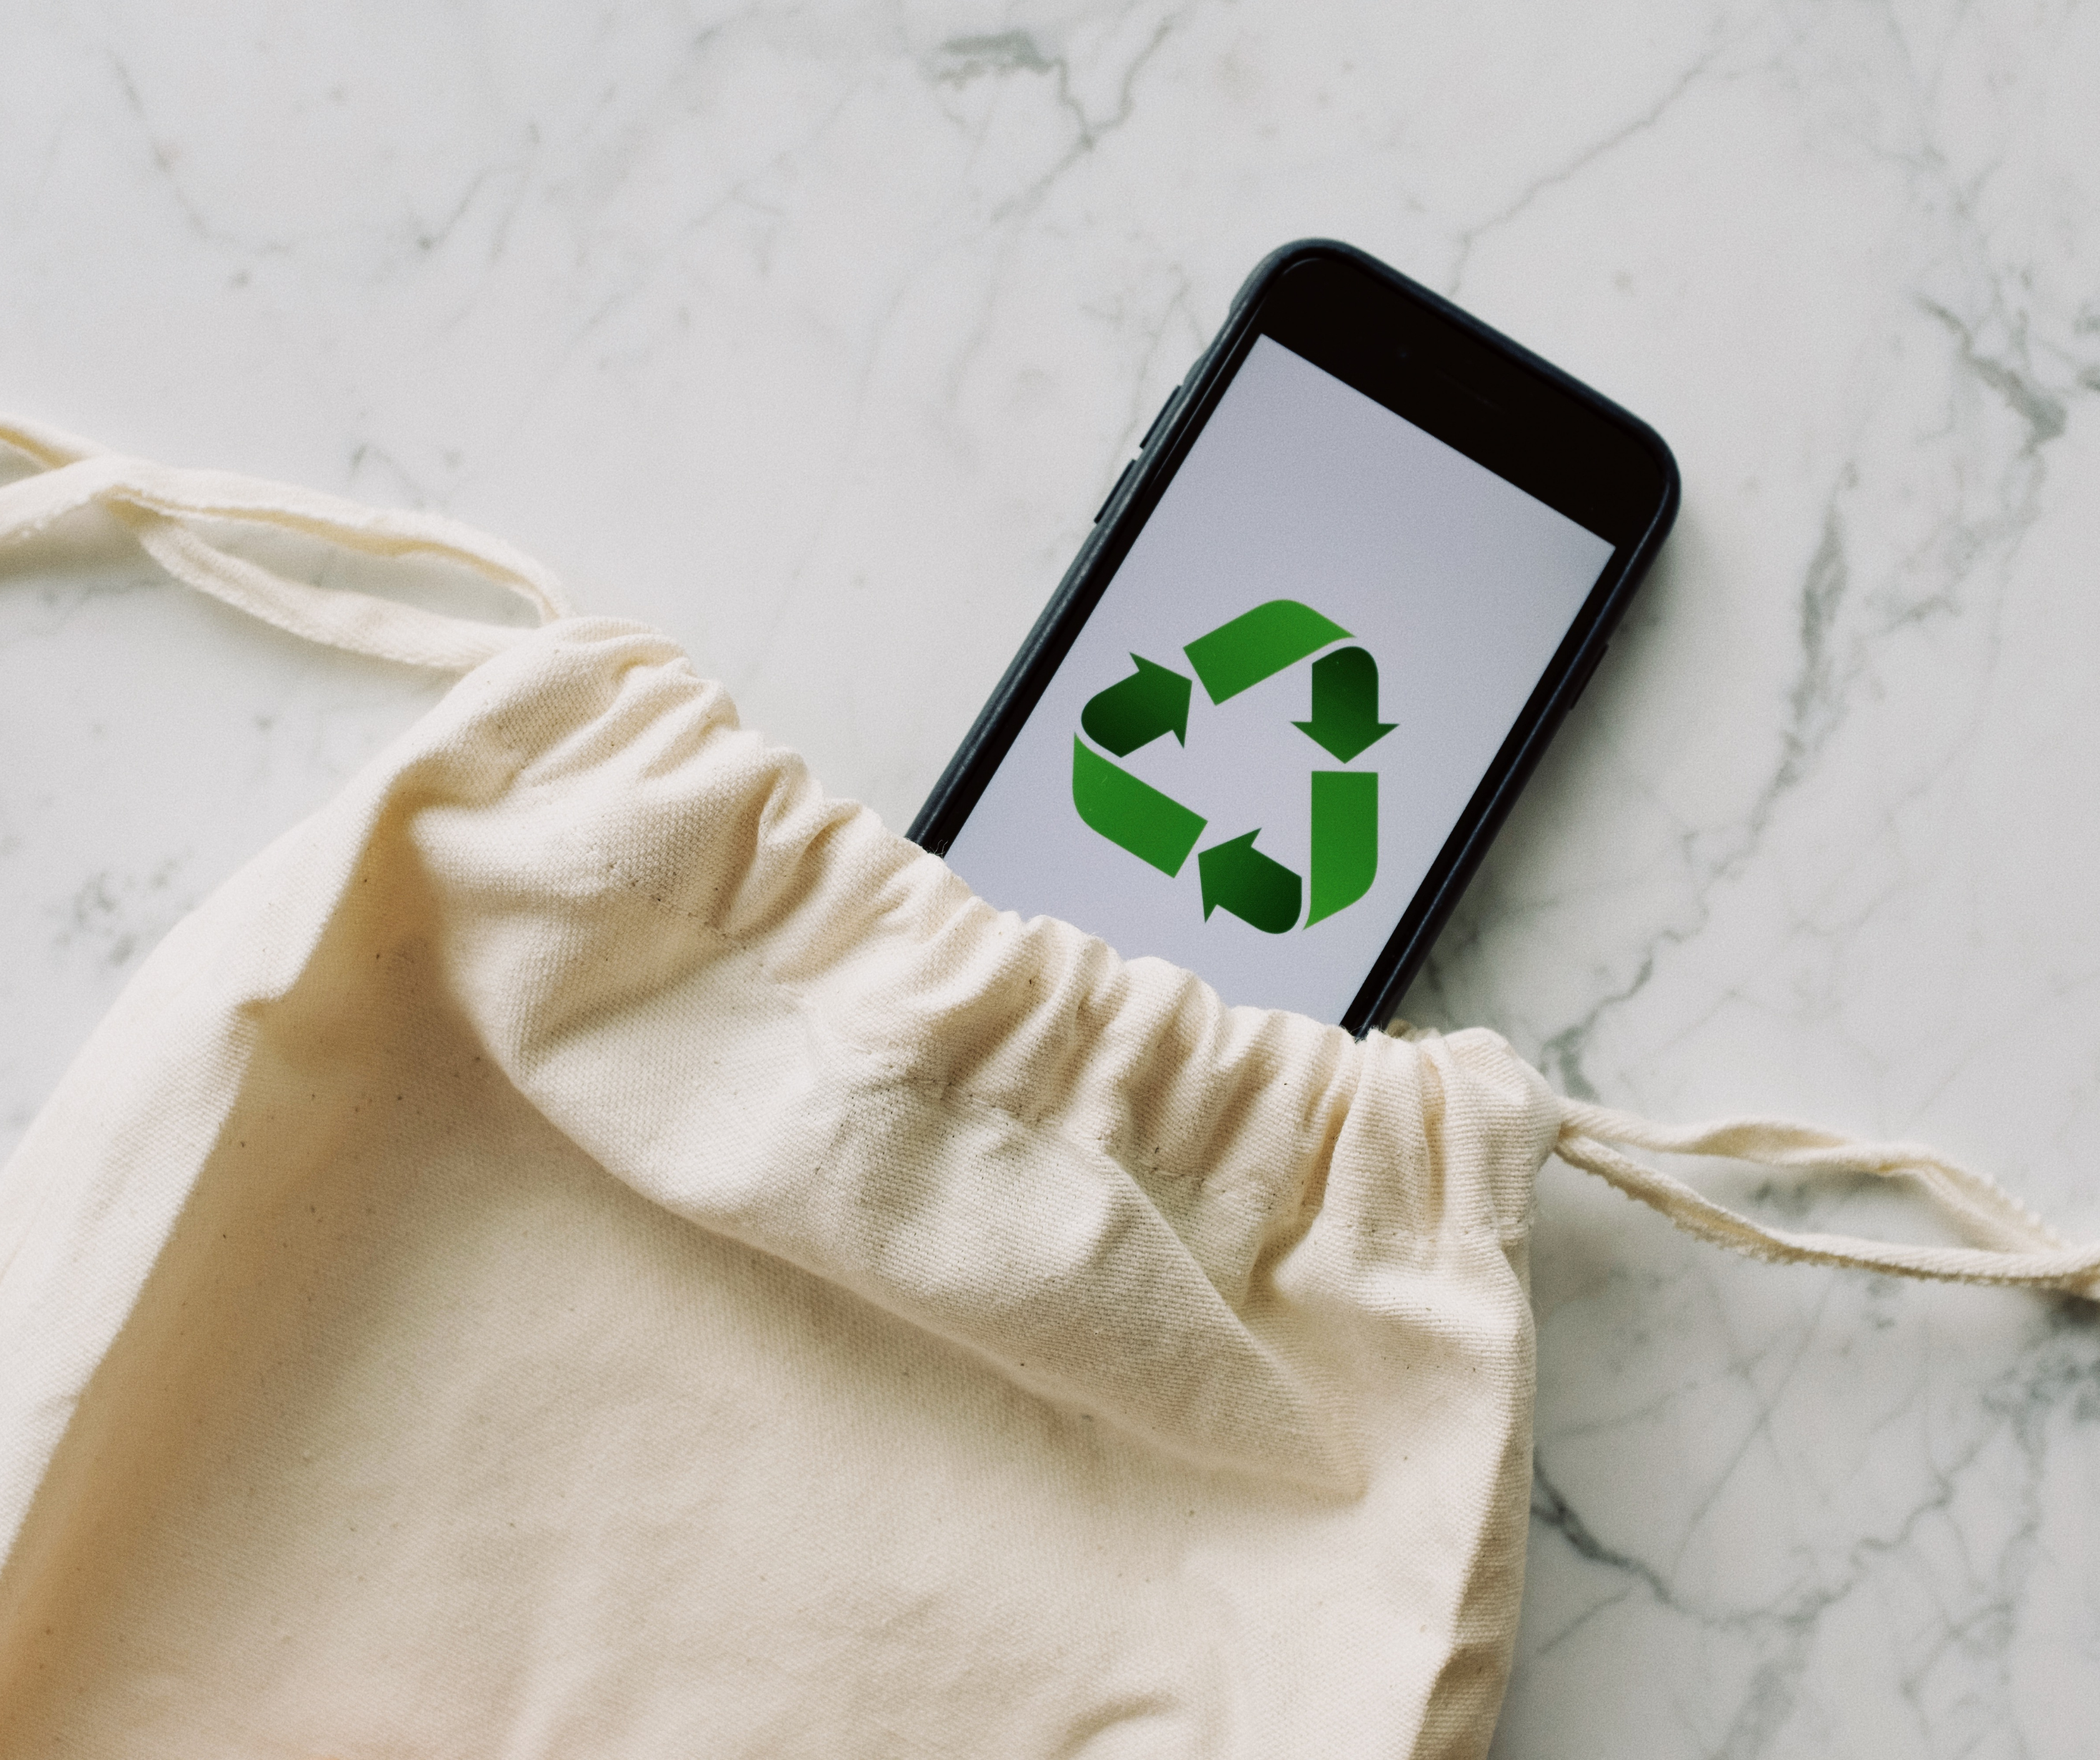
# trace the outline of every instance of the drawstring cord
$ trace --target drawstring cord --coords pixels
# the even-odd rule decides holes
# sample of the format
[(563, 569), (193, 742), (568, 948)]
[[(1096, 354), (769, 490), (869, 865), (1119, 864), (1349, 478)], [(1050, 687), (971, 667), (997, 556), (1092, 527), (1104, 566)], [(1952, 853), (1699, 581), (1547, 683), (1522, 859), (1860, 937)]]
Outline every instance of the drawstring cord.
[[(1846, 1266), (1925, 1279), (2018, 1286), (2100, 1297), (2100, 1243), (2072, 1247), (1989, 1177), (1952, 1164), (1921, 1145), (1862, 1142), (1819, 1129), (1780, 1120), (1745, 1119), (1673, 1129), (1613, 1109), (1567, 1100), (1555, 1151), (1564, 1161), (1596, 1175), (1702, 1240), (1767, 1261)], [(1736, 1160), (1812, 1176), (1867, 1176), (1910, 1181), (1973, 1244), (1967, 1247), (1913, 1246), (1768, 1228), (1726, 1208), (1671, 1175), (1621, 1152), (1629, 1148)]]
[(450, 672), (469, 671), (524, 638), (527, 630), (441, 614), (412, 605), (298, 581), (219, 548), (196, 528), (198, 521), (232, 521), (298, 533), (372, 556), (430, 555), (463, 565), (523, 598), (544, 623), (570, 614), (567, 599), (552, 572), (507, 544), (439, 515), (376, 508), (307, 491), (219, 472), (173, 469), (105, 451), (75, 437), (18, 420), (0, 419), (0, 442), (43, 469), (0, 490), (0, 543), (33, 536), (68, 513), (98, 504), (130, 526), (144, 550), (179, 580), (278, 628), (332, 648)]
[[(2100, 1298), (2100, 1246), (2071, 1247), (1996, 1183), (1912, 1144), (1866, 1144), (1806, 1125), (1755, 1119), (1671, 1129), (1608, 1107), (1564, 1101), (1556, 1153), (1710, 1243), (1765, 1260), (1855, 1267), (1917, 1278), (2054, 1289)], [(437, 515), (376, 508), (299, 489), (217, 472), (175, 470), (104, 451), (87, 442), (26, 422), (0, 419), (0, 441), (42, 469), (0, 490), (0, 544), (33, 535), (72, 512), (98, 504), (127, 524), (154, 560), (187, 584), (289, 632), (333, 648), (438, 670), (462, 673), (502, 652), (529, 633), (292, 579), (216, 547), (197, 528), (198, 521), (240, 521), (302, 534), (373, 556), (432, 555), (463, 565), (523, 598), (544, 623), (570, 614), (567, 599), (553, 574), (511, 546)], [(1968, 1247), (1908, 1246), (1767, 1228), (1730, 1211), (1675, 1177), (1624, 1154), (1626, 1148), (1734, 1159), (1810, 1175), (1866, 1175), (1912, 1181), (1972, 1243)]]

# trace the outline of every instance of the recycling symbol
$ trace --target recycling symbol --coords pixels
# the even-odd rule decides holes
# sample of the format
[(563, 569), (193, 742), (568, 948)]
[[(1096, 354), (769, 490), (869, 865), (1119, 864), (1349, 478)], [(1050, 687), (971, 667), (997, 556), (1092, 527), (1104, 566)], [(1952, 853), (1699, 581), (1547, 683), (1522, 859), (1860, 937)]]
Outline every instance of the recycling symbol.
[[(1136, 672), (1092, 696), (1080, 715), (1083, 737), (1074, 736), (1072, 784), (1074, 807), (1091, 829), (1171, 878), (1178, 875), (1211, 821), (1114, 763), (1169, 732), (1185, 747), (1193, 684), (1185, 675), (1132, 653)], [(1268, 934), (1283, 934), (1298, 925), (1302, 904), (1306, 928), (1347, 908), (1367, 893), (1377, 873), (1378, 775), (1346, 768), (1311, 770), (1309, 887), (1297, 873), (1254, 847), (1260, 827), (1211, 844), (1198, 856), (1204, 917), (1220, 909)], [(1361, 645), (1319, 651), (1352, 639), (1350, 632), (1301, 601), (1279, 598), (1259, 605), (1188, 644), (1182, 652), (1214, 706), (1312, 656), (1310, 719), (1293, 723), (1335, 760), (1346, 766), (1393, 729), (1378, 717), (1378, 671), (1374, 658)]]

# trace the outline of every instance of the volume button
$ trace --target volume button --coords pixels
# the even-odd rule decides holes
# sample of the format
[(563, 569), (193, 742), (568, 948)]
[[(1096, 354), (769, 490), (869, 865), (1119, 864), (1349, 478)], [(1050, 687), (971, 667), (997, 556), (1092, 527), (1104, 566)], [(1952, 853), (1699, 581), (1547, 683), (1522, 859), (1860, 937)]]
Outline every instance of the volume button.
[(1139, 450), (1140, 454), (1147, 449), (1180, 396), (1182, 387), (1177, 385), (1168, 395), (1140, 441)]
[(1137, 461), (1133, 460), (1127, 463), (1094, 518), (1093, 523), (1098, 524), (1110, 507), (1122, 492), (1136, 469)]

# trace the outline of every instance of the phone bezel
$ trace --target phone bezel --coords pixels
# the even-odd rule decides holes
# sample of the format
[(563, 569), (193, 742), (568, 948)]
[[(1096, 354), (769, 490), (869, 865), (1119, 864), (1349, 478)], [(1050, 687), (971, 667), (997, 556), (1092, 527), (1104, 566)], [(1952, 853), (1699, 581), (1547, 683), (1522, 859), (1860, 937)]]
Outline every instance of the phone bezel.
[(1333, 240), (1307, 239), (1273, 252), (1244, 283), (1221, 329), (1171, 398), (1117, 483), (1063, 580), (907, 834), (926, 850), (945, 856), (1258, 337), (1267, 334), (1614, 543), (1612, 554), (1418, 889), (1339, 1023), (1358, 1036), (1390, 1018), (1560, 723), (1580, 693), (1673, 523), (1682, 494), (1676, 462), (1659, 434), (1619, 406), (1366, 253)]

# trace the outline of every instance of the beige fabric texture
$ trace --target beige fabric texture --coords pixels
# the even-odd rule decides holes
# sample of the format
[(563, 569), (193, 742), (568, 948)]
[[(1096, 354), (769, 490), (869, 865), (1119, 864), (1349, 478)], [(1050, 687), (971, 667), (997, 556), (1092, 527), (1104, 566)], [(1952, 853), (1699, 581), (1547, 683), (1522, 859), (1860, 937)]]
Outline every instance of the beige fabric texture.
[(666, 640), (625, 625), (566, 623), (485, 666), (322, 816), (280, 841), (159, 948), (32, 1133), (7, 1180), (10, 1245), (7, 1337), (26, 1311), (76, 1313), (72, 1360), (9, 1353), (8, 1514), (43, 1481), (7, 1573), (0, 1750), (163, 1753), (1260, 1753), (1476, 1751), (1498, 1705), (1520, 1586), (1528, 1479), (1530, 1324), (1521, 1271), (1531, 1179), (1558, 1126), (1543, 1086), (1489, 1035), (1415, 1045), (1221, 1005), (1184, 972), (1115, 957), (1065, 925), (1006, 917), (750, 733)]
[[(531, 565), (471, 534), (223, 477), (160, 471), (18, 424), (0, 433), (45, 470), (0, 491), (0, 540), (93, 501), (115, 508), (171, 571), (364, 652), (474, 671), (322, 812), (278, 840), (165, 939), (82, 1054), (0, 1180), (0, 1753), (186, 1756), (1478, 1756), (1490, 1739), (1522, 1589), (1533, 1371), (1525, 1262), (1534, 1176), (1555, 1146), (1690, 1227), (1746, 1250), (1958, 1277), (2086, 1287), (2100, 1259), (2065, 1247), (1988, 1181), (1898, 1151), (1758, 1121), (1679, 1133), (1560, 1100), (1492, 1033), (1357, 1040), (1296, 1015), (1224, 1006), (1198, 979), (1055, 922), (1005, 915), (751, 731), (669, 640), (630, 623), (567, 617), (523, 633), (325, 600), (225, 552), (205, 519), (267, 520), (386, 553), (430, 548), (470, 561), (554, 615), (559, 591)], [(1765, 1232), (1609, 1147), (1610, 1141), (1919, 1178), (1982, 1245), (1909, 1250)]]

